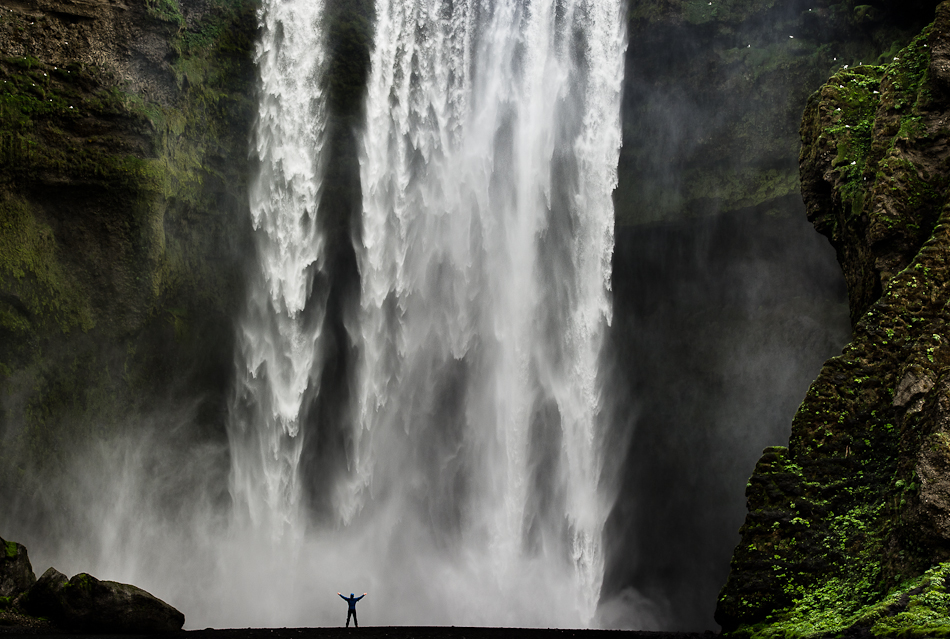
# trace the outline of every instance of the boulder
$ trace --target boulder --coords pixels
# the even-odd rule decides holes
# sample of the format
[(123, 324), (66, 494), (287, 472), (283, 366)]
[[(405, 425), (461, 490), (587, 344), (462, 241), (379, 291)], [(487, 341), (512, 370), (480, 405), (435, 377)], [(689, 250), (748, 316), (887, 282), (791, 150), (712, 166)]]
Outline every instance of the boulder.
[(27, 549), (21, 544), (0, 538), (0, 576), (0, 597), (13, 597), (28, 590), (37, 581), (27, 555)]
[(69, 579), (53, 568), (49, 568), (23, 598), (20, 603), (24, 610), (35, 616), (48, 618), (64, 628), (90, 632), (139, 634), (178, 631), (183, 627), (184, 615), (173, 607), (138, 587), (111, 581), (101, 581), (86, 573), (80, 573)]

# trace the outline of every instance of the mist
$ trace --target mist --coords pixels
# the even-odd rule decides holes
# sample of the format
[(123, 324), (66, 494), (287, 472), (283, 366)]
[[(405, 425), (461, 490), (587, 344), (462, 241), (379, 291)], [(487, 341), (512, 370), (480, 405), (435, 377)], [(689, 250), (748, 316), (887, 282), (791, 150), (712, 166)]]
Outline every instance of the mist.
[(491, 564), (484, 555), (438, 544), (430, 527), (399, 512), (376, 513), (368, 522), (347, 527), (311, 525), (275, 540), (271, 530), (250, 526), (236, 517), (222, 488), (227, 486), (228, 452), (223, 442), (197, 441), (186, 434), (195, 415), (183, 412), (128, 424), (127, 433), (80, 444), (54, 478), (35, 474), (28, 503), (5, 503), (4, 535), (25, 542), (37, 576), (51, 566), (69, 575), (87, 571), (98, 578), (135, 584), (184, 611), (187, 629), (210, 627), (312, 627), (341, 625), (346, 611), (336, 592), (370, 593), (359, 605), (360, 620), (369, 625), (442, 625), (579, 626), (575, 587), (562, 579), (565, 567), (540, 558), (505, 567)]
[(619, 493), (605, 531), (608, 556), (601, 607), (635, 609), (628, 616), (647, 609), (650, 629), (715, 630), (712, 615), (745, 514), (744, 486), (763, 448), (787, 443), (791, 419), (822, 361), (838, 353), (850, 336), (846, 297), (832, 248), (806, 223), (803, 210), (801, 219), (745, 214), (692, 223), (689, 227), (663, 226), (618, 233), (614, 273), (615, 315), (610, 342), (615, 356), (610, 376), (617, 387), (613, 416), (617, 442), (623, 444)]

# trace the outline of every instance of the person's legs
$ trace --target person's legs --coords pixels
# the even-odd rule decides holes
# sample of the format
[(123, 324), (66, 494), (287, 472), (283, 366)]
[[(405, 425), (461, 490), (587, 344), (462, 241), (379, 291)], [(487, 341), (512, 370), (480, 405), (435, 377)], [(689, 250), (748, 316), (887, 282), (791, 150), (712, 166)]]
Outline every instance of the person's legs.
[(349, 625), (350, 620), (351, 616), (353, 616), (355, 621), (355, 611), (352, 610), (348, 610), (346, 622), (346, 627), (350, 626)]
[(354, 609), (353, 614), (354, 625), (357, 629), (358, 627), (358, 623), (356, 613)]

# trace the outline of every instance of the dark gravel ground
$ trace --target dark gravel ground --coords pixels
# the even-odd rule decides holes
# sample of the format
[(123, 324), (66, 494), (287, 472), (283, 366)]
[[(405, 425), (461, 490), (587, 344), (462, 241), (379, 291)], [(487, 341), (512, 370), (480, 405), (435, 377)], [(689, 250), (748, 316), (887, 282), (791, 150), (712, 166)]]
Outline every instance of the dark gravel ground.
[[(711, 639), (717, 636), (710, 632), (697, 633), (593, 630), (573, 629), (539, 629), (460, 627), (411, 627), (407, 626), (385, 627), (365, 627), (359, 628), (301, 628), (193, 630), (150, 636), (163, 639)], [(144, 635), (94, 635), (52, 631), (48, 628), (29, 628), (9, 626), (0, 626), (0, 635), (5, 637), (28, 636), (33, 638), (46, 636), (61, 639), (72, 637), (79, 639), (121, 639), (125, 637), (139, 637)]]

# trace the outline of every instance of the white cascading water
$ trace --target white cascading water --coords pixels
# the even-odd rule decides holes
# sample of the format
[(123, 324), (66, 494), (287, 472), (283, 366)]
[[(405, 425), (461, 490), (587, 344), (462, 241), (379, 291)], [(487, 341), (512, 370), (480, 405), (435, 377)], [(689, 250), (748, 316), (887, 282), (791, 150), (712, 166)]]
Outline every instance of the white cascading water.
[(320, 205), (326, 101), (320, 92), (325, 49), (320, 22), (322, 1), (264, 0), (259, 58), (261, 104), (253, 141), (260, 168), (250, 196), (260, 266), (239, 332), (238, 385), (230, 422), (231, 491), (238, 517), (231, 528), (261, 531), (275, 556), (291, 545), (299, 550), (292, 559), (274, 560), (318, 592), (337, 584), (372, 592), (360, 609), (372, 613), (372, 624), (579, 626), (592, 622), (604, 569), (600, 540), (607, 508), (599, 488), (602, 453), (598, 424), (597, 362), (604, 330), (610, 318), (609, 277), (613, 238), (613, 193), (620, 142), (619, 114), (624, 42), (621, 2), (599, 0), (379, 0), (361, 160), (363, 245), (357, 247), (362, 291), (359, 325), (349, 326), (360, 353), (352, 440), (345, 450), (349, 472), (338, 478), (332, 496), (336, 521), (312, 521), (301, 502), (302, 401), (319, 385), (322, 293), (312, 289), (324, 242), (312, 220)]
[(326, 53), (322, 25), (323, 0), (287, 1), (266, 1), (260, 11), (262, 34), (255, 53), (259, 74), (259, 112), (252, 138), (252, 153), (258, 161), (258, 172), (249, 192), (259, 268), (253, 272), (246, 311), (238, 329), (237, 386), (228, 429), (231, 453), (231, 491), (238, 509), (255, 526), (267, 529), (276, 540), (299, 529), (299, 463), (302, 447), (300, 415), (304, 395), (319, 370), (319, 334), (321, 323), (312, 317), (321, 314), (319, 294), (312, 291), (315, 271), (319, 269), (323, 241), (313, 220), (317, 212), (323, 170), (321, 166), (327, 103), (321, 92)]

